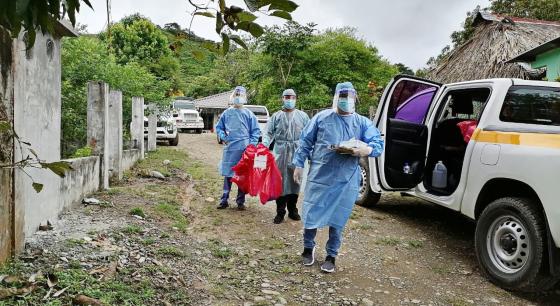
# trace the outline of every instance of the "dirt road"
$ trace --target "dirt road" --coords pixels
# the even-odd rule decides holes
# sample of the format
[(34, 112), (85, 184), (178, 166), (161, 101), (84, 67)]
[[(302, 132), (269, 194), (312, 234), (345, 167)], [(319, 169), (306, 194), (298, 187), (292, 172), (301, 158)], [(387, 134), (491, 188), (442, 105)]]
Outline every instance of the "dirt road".
[[(262, 271), (269, 279), (272, 284), (278, 281), (277, 288), (282, 288), (288, 292), (284, 297), (293, 303), (319, 304), (332, 302), (345, 304), (361, 302), (388, 305), (497, 305), (560, 304), (559, 294), (523, 295), (511, 293), (494, 286), (481, 276), (473, 249), (474, 223), (453, 212), (412, 198), (403, 198), (399, 195), (384, 196), (379, 206), (373, 210), (357, 207), (345, 231), (343, 245), (337, 262), (338, 272), (333, 275), (321, 274), (317, 266), (307, 269), (298, 265), (298, 255), (301, 251), (301, 223), (290, 221), (277, 226), (271, 223), (274, 214), (274, 202), (264, 206), (253, 204), (247, 213), (227, 211), (219, 215), (225, 222), (215, 230), (235, 234), (227, 235), (232, 243), (242, 246), (245, 240), (275, 239), (285, 243), (276, 250), (260, 252), (263, 259), (276, 255), (287, 256), (294, 265), (286, 267), (287, 275), (268, 275), (275, 270), (274, 264), (263, 267)], [(217, 144), (214, 134), (182, 135), (181, 146), (190, 156), (207, 164), (211, 169), (215, 169), (221, 158), (221, 146)], [(318, 244), (323, 246), (326, 238), (324, 230)], [(320, 247), (319, 258), (326, 256), (324, 250)]]
[[(97, 300), (99, 305), (432, 305), (559, 305), (560, 295), (558, 291), (529, 295), (511, 293), (494, 286), (480, 275), (473, 249), (474, 224), (462, 217), (439, 207), (396, 195), (385, 196), (376, 209), (356, 208), (345, 230), (341, 252), (337, 260), (337, 272), (331, 275), (321, 273), (318, 264), (309, 268), (301, 266), (302, 230), (300, 222), (288, 221), (277, 226), (271, 223), (276, 211), (274, 203), (262, 205), (250, 198), (248, 211), (216, 210), (222, 187), (222, 180), (216, 169), (221, 157), (221, 148), (212, 134), (192, 135), (182, 133), (179, 147), (160, 147), (125, 175), (125, 180), (92, 196), (101, 201), (97, 204), (77, 207), (65, 214), (52, 230), (38, 232), (27, 241), (25, 253), (9, 264), (0, 268), (0, 305), (61, 305), (80, 304), (78, 300), (84, 296)], [(318, 239), (318, 260), (323, 261), (326, 232), (321, 230)], [(153, 170), (160, 172), (159, 178), (154, 177)]]

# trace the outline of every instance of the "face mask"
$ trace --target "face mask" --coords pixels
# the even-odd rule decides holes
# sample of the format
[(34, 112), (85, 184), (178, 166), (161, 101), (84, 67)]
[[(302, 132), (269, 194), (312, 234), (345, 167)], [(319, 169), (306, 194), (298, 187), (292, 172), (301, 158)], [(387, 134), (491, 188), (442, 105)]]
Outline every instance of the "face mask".
[(287, 99), (283, 101), (283, 108), (286, 109), (290, 109), (290, 110), (295, 108), (296, 100), (294, 99)]
[(239, 97), (235, 97), (233, 100), (233, 104), (240, 105), (245, 104), (246, 102), (244, 98)]
[(337, 106), (340, 110), (344, 112), (351, 113), (354, 111), (354, 101), (347, 98), (339, 98), (337, 105)]

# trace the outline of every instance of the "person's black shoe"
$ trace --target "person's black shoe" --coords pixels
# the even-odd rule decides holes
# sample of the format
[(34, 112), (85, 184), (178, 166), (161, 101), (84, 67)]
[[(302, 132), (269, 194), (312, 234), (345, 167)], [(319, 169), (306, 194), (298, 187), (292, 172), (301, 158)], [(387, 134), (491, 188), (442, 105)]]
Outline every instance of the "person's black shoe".
[(283, 222), (284, 221), (284, 217), (280, 215), (276, 215), (276, 216), (273, 221), (274, 224), (279, 224)]
[(314, 264), (315, 260), (315, 247), (313, 248), (304, 248), (304, 250), (302, 254), (303, 264), (305, 266), (310, 266)]
[(327, 256), (324, 263), (321, 266), (321, 270), (324, 272), (329, 273), (333, 273), (335, 270), (335, 257), (329, 256)]
[(300, 215), (296, 212), (297, 213), (290, 213), (289, 212), (288, 217), (291, 219), (295, 221), (300, 221), (301, 219)]
[(246, 210), (246, 206), (243, 204), (239, 204), (241, 205), (238, 205), (237, 209), (240, 211), (244, 211)]
[(225, 209), (229, 207), (229, 204), (225, 203), (224, 204), (220, 204), (217, 208), (218, 209)]

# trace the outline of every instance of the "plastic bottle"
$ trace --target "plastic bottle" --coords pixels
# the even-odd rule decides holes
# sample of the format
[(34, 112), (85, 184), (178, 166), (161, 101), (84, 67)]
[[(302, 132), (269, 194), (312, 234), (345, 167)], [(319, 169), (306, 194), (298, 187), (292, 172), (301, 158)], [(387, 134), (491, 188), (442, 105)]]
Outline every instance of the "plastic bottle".
[(445, 165), (444, 165), (442, 161), (439, 161), (435, 166), (432, 175), (432, 187), (437, 188), (446, 188), (447, 186), (447, 169)]
[(409, 163), (405, 163), (403, 169), (403, 173), (406, 174), (411, 174), (411, 169)]

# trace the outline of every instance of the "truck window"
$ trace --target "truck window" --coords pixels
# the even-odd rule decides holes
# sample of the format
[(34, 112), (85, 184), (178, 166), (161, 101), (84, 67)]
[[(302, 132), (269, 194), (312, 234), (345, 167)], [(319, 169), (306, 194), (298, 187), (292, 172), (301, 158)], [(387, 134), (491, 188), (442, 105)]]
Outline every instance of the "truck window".
[(560, 88), (546, 87), (522, 86), (512, 86), (508, 92), (504, 101), (500, 115), (500, 120), (506, 122), (547, 125), (560, 125)]
[(396, 85), (389, 103), (388, 117), (401, 120), (417, 124), (422, 124), (427, 114), (434, 96), (438, 88), (428, 84), (427, 84), (405, 80)]
[(256, 116), (267, 116), (267, 109), (263, 107), (258, 107), (246, 106), (249, 110), (253, 112)]

